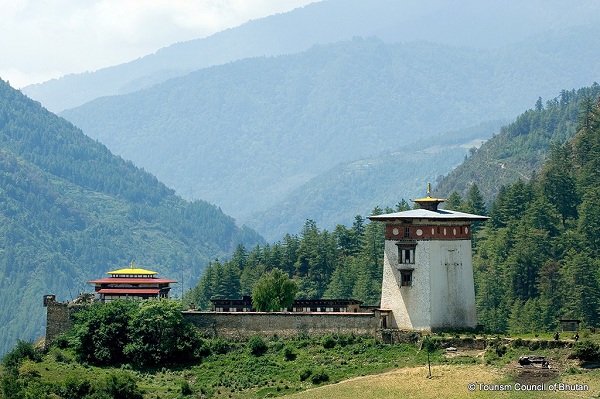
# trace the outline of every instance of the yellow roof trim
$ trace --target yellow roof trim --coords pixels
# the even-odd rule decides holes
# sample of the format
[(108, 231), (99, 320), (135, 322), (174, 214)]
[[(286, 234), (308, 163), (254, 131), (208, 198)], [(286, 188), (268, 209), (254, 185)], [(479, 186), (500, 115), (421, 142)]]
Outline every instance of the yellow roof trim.
[(427, 197), (418, 199), (414, 199), (411, 201), (416, 202), (445, 202), (445, 199), (435, 198), (429, 197), (429, 196)]
[(117, 274), (141, 275), (153, 275), (158, 274), (158, 272), (137, 268), (123, 268), (125, 269), (114, 270), (116, 271), (111, 271), (107, 273), (112, 275)]

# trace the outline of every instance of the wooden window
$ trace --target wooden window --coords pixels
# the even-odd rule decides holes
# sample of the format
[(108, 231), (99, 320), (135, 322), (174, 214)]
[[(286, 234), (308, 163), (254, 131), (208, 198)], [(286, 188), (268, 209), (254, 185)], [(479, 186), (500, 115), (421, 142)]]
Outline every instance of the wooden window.
[(401, 276), (401, 286), (406, 287), (411, 287), (412, 285), (412, 270), (406, 270), (400, 272)]
[(398, 249), (398, 263), (401, 264), (414, 264), (415, 262), (415, 248), (414, 246), (410, 247), (403, 246), (399, 246)]

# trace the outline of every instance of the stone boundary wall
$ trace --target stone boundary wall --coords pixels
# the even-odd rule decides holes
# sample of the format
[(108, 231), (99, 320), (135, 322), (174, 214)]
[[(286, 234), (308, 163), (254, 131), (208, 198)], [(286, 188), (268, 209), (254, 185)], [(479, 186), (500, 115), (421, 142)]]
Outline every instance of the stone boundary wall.
[(46, 308), (47, 306), (46, 321), (46, 333), (44, 346), (48, 348), (56, 338), (70, 329), (72, 325), (70, 318), (70, 312), (67, 303), (52, 301), (47, 301)]
[(331, 334), (349, 334), (377, 336), (380, 322), (378, 315), (370, 312), (364, 313), (302, 312), (275, 312), (271, 313), (255, 312), (213, 312), (183, 311), (184, 319), (192, 323), (202, 331), (205, 336), (213, 338), (217, 337), (234, 340), (243, 340), (255, 335), (260, 335), (264, 337), (270, 337), (274, 335), (282, 337), (292, 337), (301, 334), (308, 334), (312, 336)]
[(72, 326), (71, 314), (72, 315), (90, 304), (83, 303), (60, 302), (53, 300), (48, 300), (45, 302), (46, 310), (46, 333), (43, 347), (48, 348), (56, 338), (70, 330)]
[[(190, 322), (200, 330), (204, 336), (212, 338), (218, 337), (233, 340), (243, 340), (255, 335), (260, 335), (266, 338), (276, 335), (282, 337), (293, 337), (299, 334), (307, 334), (313, 336), (320, 336), (330, 334), (344, 334), (369, 335), (381, 339), (380, 318), (379, 312), (356, 313), (306, 312), (205, 312), (188, 310), (182, 312), (184, 319)], [(72, 314), (89, 305), (84, 303), (78, 304), (48, 300), (46, 304), (47, 316), (45, 344), (45, 348), (49, 347), (57, 337), (67, 332), (72, 326)]]

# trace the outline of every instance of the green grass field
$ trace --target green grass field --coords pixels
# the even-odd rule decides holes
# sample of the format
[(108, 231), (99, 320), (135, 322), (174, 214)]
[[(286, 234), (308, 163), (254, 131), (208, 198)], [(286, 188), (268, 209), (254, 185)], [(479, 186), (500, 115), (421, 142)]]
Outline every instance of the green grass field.
[[(430, 354), (432, 375), (428, 379), (427, 352), (421, 349), (420, 343), (387, 345), (368, 337), (338, 336), (311, 338), (305, 336), (287, 340), (273, 338), (265, 341), (267, 350), (260, 355), (252, 354), (248, 342), (227, 342), (223, 340), (206, 340), (211, 353), (195, 365), (136, 370), (127, 365), (116, 368), (91, 366), (78, 363), (72, 350), (54, 348), (45, 354), (41, 362), (25, 361), (19, 368), (19, 373), (24, 380), (35, 378), (52, 388), (73, 380), (100, 381), (115, 371), (132, 374), (147, 399), (218, 398), (260, 398), (267, 397), (312, 398), (447, 398), (570, 398), (600, 398), (600, 369), (582, 368), (579, 361), (568, 358), (571, 351), (568, 347), (550, 348), (544, 343), (551, 336), (512, 337), (510, 343), (507, 339), (487, 338), (493, 343), (486, 349), (459, 347), (456, 353), (439, 348)], [(520, 367), (516, 361), (520, 355), (544, 355), (550, 362), (551, 370)], [(556, 383), (585, 385), (586, 391), (557, 391), (561, 386)], [(526, 388), (542, 386), (544, 391), (518, 390), (522, 386)], [(439, 343), (444, 339), (457, 339), (447, 335), (433, 337)], [(512, 391), (492, 391), (501, 387), (511, 387)], [(463, 337), (464, 343), (472, 343), (472, 337)], [(600, 334), (585, 337), (597, 341)], [(469, 383), (474, 383), (474, 390), (469, 390)]]

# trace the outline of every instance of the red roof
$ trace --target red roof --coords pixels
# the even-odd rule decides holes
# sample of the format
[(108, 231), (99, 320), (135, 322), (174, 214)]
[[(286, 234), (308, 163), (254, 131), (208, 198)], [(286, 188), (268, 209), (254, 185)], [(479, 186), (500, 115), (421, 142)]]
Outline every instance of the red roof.
[(177, 280), (173, 280), (157, 278), (131, 278), (111, 277), (101, 279), (89, 281), (86, 283), (91, 284), (151, 284), (174, 283), (177, 283)]
[(159, 288), (143, 289), (121, 289), (109, 288), (99, 289), (98, 293), (103, 294), (114, 294), (137, 295), (154, 295), (158, 294), (160, 290)]

